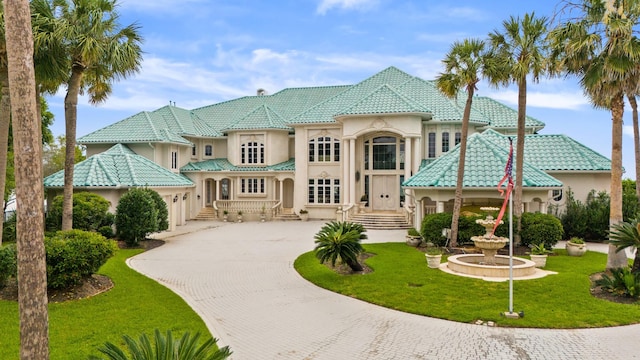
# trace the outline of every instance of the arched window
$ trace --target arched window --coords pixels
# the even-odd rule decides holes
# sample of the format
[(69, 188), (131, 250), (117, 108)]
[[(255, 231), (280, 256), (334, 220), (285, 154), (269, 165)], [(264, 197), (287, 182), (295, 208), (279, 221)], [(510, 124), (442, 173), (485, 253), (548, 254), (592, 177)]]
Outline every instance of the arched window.
[(205, 156), (212, 156), (212, 145), (206, 145), (205, 148)]
[(336, 162), (340, 161), (340, 143), (339, 139), (328, 137), (320, 137), (313, 139), (309, 140), (309, 162), (329, 162), (333, 161)]
[(264, 164), (264, 144), (256, 142), (248, 142), (241, 145), (241, 164)]

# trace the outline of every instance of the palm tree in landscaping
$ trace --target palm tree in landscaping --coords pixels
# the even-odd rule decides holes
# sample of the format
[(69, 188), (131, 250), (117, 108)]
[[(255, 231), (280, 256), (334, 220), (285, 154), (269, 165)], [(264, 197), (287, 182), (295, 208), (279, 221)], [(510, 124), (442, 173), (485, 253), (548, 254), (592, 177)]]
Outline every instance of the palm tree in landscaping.
[(632, 267), (632, 273), (640, 273), (640, 234), (639, 229), (640, 223), (640, 219), (637, 218), (630, 223), (626, 222), (621, 222), (613, 225), (609, 234), (610, 244), (616, 247), (616, 251), (624, 254), (623, 250), (629, 248), (635, 248), (635, 255)]
[(42, 32), (37, 40), (43, 43), (52, 44), (55, 50), (60, 43), (68, 63), (66, 84), (67, 92), (65, 99), (66, 151), (64, 179), (64, 197), (62, 230), (72, 229), (73, 167), (75, 163), (75, 150), (78, 98), (81, 93), (87, 92), (92, 103), (98, 103), (106, 100), (111, 91), (111, 83), (138, 72), (142, 58), (141, 39), (138, 26), (134, 24), (123, 27), (118, 23), (119, 15), (116, 9), (117, 5), (116, 0), (35, 0), (44, 6), (48, 6), (48, 10), (44, 9), (41, 20), (43, 27), (53, 29), (49, 32)]
[(515, 169), (516, 169), (513, 199), (514, 203), (514, 215), (517, 220), (516, 243), (520, 241), (522, 206), (522, 195), (526, 113), (527, 89), (527, 79), (529, 75), (534, 82), (538, 82), (540, 77), (545, 71), (547, 48), (546, 42), (547, 26), (547, 18), (537, 18), (532, 14), (525, 14), (522, 19), (513, 17), (503, 22), (502, 32), (497, 30), (489, 34), (490, 41), (495, 51), (506, 60), (508, 69), (503, 73), (506, 77), (503, 82), (518, 84), (518, 99), (517, 132)]
[[(570, 14), (569, 20), (560, 23), (550, 34), (552, 53), (551, 58), (557, 71), (562, 71), (577, 76), (584, 91), (595, 107), (610, 110), (612, 120), (611, 178), (610, 199), (610, 230), (614, 231), (614, 225), (623, 221), (622, 200), (622, 123), (624, 108), (624, 95), (630, 92), (635, 94), (636, 73), (635, 69), (640, 60), (640, 40), (635, 36), (634, 29), (640, 18), (640, 7), (636, 1), (618, 1), (584, 0), (581, 4), (574, 5), (567, 3), (580, 14)], [(627, 266), (627, 260), (623, 252), (618, 252), (616, 247), (610, 244), (608, 252), (607, 269), (623, 268)]]
[(450, 246), (457, 246), (458, 224), (461, 210), (466, 151), (470, 116), (473, 97), (482, 76), (492, 78), (499, 73), (499, 65), (492, 53), (485, 51), (485, 44), (482, 40), (466, 39), (460, 42), (455, 42), (442, 61), (445, 67), (444, 71), (436, 79), (436, 85), (443, 94), (450, 98), (456, 98), (462, 89), (467, 92), (467, 97), (463, 113), (456, 187), (452, 221)]
[(364, 270), (362, 266), (358, 261), (357, 256), (364, 251), (360, 242), (365, 239), (367, 239), (366, 230), (361, 224), (348, 222), (336, 222), (334, 221), (323, 226), (319, 232), (314, 237), (316, 245), (315, 250), (315, 256), (323, 263), (329, 261), (333, 267), (339, 259), (349, 266), (355, 272)]
[[(126, 352), (112, 343), (108, 342), (98, 350), (106, 355), (109, 360), (127, 360), (131, 359), (142, 360), (226, 360), (232, 353), (228, 346), (218, 349), (216, 345), (217, 339), (211, 338), (199, 345), (200, 334), (198, 332), (193, 336), (187, 331), (180, 339), (174, 340), (170, 329), (164, 337), (157, 328), (154, 333), (154, 343), (152, 343), (145, 333), (137, 341), (129, 336), (123, 336), (123, 340), (126, 345), (129, 357)], [(96, 360), (100, 360), (100, 357), (92, 356), (91, 359)]]

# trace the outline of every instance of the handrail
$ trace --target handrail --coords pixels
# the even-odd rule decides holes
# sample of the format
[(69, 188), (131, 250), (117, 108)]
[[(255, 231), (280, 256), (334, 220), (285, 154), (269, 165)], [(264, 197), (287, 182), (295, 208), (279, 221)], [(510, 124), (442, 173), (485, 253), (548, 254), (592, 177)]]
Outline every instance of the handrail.
[(272, 214), (277, 215), (280, 213), (279, 209), (281, 209), (282, 201), (279, 201), (271, 207), (271, 210)]
[(351, 203), (344, 206), (343, 205), (342, 211), (342, 215), (343, 221), (347, 221), (349, 218), (349, 214), (352, 208), (354, 208), (355, 204)]

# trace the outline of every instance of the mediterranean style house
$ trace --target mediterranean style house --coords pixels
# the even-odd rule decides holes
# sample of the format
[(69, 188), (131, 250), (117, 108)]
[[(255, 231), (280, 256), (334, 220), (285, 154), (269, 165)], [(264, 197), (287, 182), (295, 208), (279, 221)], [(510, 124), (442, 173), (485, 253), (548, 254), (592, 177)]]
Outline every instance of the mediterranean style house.
[[(108, 199), (114, 212), (121, 195), (132, 187), (151, 187), (161, 194), (170, 209), (170, 230), (204, 214), (221, 219), (225, 213), (233, 219), (241, 212), (250, 219), (276, 218), (306, 210), (312, 219), (353, 219), (361, 215), (396, 214), (411, 224), (419, 224), (424, 214), (451, 211), (454, 197), (465, 92), (456, 101), (442, 96), (433, 82), (410, 75), (394, 67), (390, 67), (354, 85), (288, 88), (271, 95), (260, 89), (257, 94), (190, 110), (169, 105), (150, 112), (144, 111), (79, 138), (78, 143), (85, 145), (88, 158), (75, 166), (74, 189), (96, 192)], [(566, 136), (537, 134), (545, 124), (529, 116), (526, 121), (525, 158), (523, 189), (524, 210), (547, 212), (550, 206), (562, 207), (567, 189), (578, 199), (585, 200), (590, 190), (608, 191), (610, 179), (610, 160)], [(488, 205), (502, 203), (497, 185), (502, 177), (509, 150), (509, 138), (516, 134), (517, 111), (487, 97), (474, 97), (470, 120), (463, 193), (464, 205)], [(62, 192), (63, 171), (46, 178), (44, 182), (49, 198)]]

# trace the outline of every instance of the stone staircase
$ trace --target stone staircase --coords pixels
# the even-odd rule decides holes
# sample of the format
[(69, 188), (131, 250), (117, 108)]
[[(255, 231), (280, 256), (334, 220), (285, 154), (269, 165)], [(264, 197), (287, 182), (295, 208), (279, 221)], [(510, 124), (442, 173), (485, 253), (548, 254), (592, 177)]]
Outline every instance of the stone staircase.
[(299, 221), (301, 220), (299, 216), (297, 214), (293, 213), (281, 213), (273, 217), (274, 222), (275, 221)]
[(198, 214), (195, 218), (195, 220), (208, 221), (213, 221), (218, 220), (215, 209), (212, 207), (204, 207)]
[(387, 230), (409, 229), (411, 226), (402, 214), (380, 213), (359, 213), (351, 216), (350, 221), (362, 224), (366, 229)]

